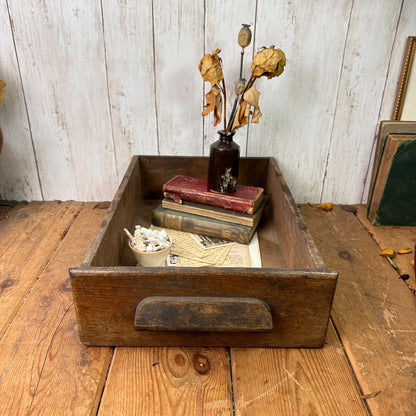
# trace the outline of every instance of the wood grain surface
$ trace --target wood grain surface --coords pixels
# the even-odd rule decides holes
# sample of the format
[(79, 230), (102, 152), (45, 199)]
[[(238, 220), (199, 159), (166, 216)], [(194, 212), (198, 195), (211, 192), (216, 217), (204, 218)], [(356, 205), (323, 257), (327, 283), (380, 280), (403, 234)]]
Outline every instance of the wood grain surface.
[(159, 348), (117, 348), (110, 369), (105, 390), (101, 402), (98, 416), (117, 416), (123, 414), (131, 416), (142, 415), (194, 416), (206, 415), (210, 416), (225, 415), (232, 416), (233, 408), (229, 366), (229, 356), (226, 349), (218, 348), (161, 347)]
[(236, 405), (236, 415), (241, 416), (307, 415), (325, 415), (329, 416), (340, 415), (367, 415), (366, 407), (360, 397), (340, 342), (331, 323), (324, 349), (258, 349), (236, 348), (231, 349), (232, 379), (234, 383), (234, 397)]
[(260, 299), (244, 297), (221, 297), (215, 296), (211, 297), (195, 296), (155, 296), (142, 299), (136, 307), (134, 321), (136, 330), (200, 331), (211, 332), (266, 332), (272, 330), (273, 324), (269, 305)]
[(336, 264), (339, 271), (339, 278), (333, 306), (332, 317), (354, 372), (371, 413), (377, 415), (412, 415), (416, 407), (416, 398), (413, 393), (415, 388), (416, 298), (390, 265), (379, 256), (380, 247), (353, 213), (336, 206), (332, 211), (324, 212), (311, 206), (302, 206), (301, 211), (329, 268)]
[(171, 2), (168, 7), (163, 1), (122, 2), (77, 0), (72, 2), (23, 0), (3, 2), (0, 7), (0, 76), (7, 84), (4, 103), (0, 107), (0, 122), (4, 137), (0, 168), (0, 194), (3, 199), (110, 200), (133, 154), (207, 155), (209, 146), (217, 137), (211, 115), (202, 120), (203, 99), (209, 85), (202, 81), (197, 67), (202, 55), (221, 47), (229, 106), (232, 101), (240, 57), (237, 35), (242, 23), (252, 24), (253, 38), (245, 57), (245, 78), (252, 57), (261, 47), (275, 45), (285, 51), (287, 58), (286, 70), (278, 79), (262, 79), (255, 83), (260, 92), (260, 107), (263, 114), (259, 123), (238, 130), (235, 138), (245, 156), (268, 155), (277, 159), (298, 203), (313, 202), (358, 203), (367, 199), (375, 139), (379, 121), (390, 119), (407, 35), (413, 35), (416, 22), (415, 2), (411, 0), (381, 0), (376, 3), (347, 0), (335, 2), (330, 0), (312, 1), (225, 2), (221, 0)]
[[(37, 171), (41, 185), (43, 199), (109, 200), (117, 189), (117, 182), (106, 75), (101, 7), (98, 1), (87, 2), (79, 0), (70, 3), (63, 1), (47, 0), (33, 7), (30, 1), (9, 4), (8, 10), (13, 22), (13, 37), (19, 62), (20, 83), (24, 90), (27, 116), (30, 121), (31, 146), (30, 155), (35, 156)], [(13, 144), (15, 153), (22, 151)], [(19, 118), (12, 125), (19, 126)], [(18, 164), (14, 169), (20, 169)]]
[(2, 237), (0, 243), (0, 339), (29, 294), (39, 275), (56, 250), (65, 234), (72, 224), (82, 207), (82, 203), (74, 202), (64, 204), (59, 202), (46, 203), (40, 202), (34, 202), (11, 211), (9, 217), (4, 221), (0, 222), (0, 232)]
[[(0, 242), (5, 245), (8, 230), (15, 229), (23, 222), (37, 224), (35, 230), (39, 236), (48, 234), (51, 228), (62, 229), (67, 220), (65, 215), (57, 215), (57, 204), (64, 212), (77, 211), (54, 249), (42, 244), (35, 257), (48, 258), (30, 284), (31, 288), (0, 341), (0, 415), (75, 415), (170, 415), (174, 416), (203, 415), (273, 416), (308, 415), (376, 415), (383, 416), (400, 415), (413, 416), (416, 407), (414, 392), (416, 298), (390, 265), (377, 254), (383, 241), (394, 241), (407, 246), (413, 239), (412, 230), (394, 226), (387, 230), (377, 227), (370, 231), (366, 219), (355, 215), (357, 208), (336, 206), (328, 213), (311, 206), (302, 206), (301, 211), (326, 264), (340, 270), (332, 317), (324, 348), (316, 349), (169, 347), (120, 347), (116, 348), (88, 347), (81, 344), (70, 291), (67, 268), (80, 263), (104, 215), (107, 204), (83, 204), (71, 202), (26, 203), (14, 208), (0, 222)], [(18, 267), (34, 258), (20, 241), (15, 240), (16, 254), (23, 247), (20, 255), (12, 256), (8, 264)], [(265, 228), (263, 235), (266, 246), (279, 244)], [(43, 220), (49, 216), (55, 217), (55, 225)], [(365, 207), (358, 207), (358, 214)]]
[[(276, 79), (260, 79), (256, 86), (261, 92), (260, 107), (263, 114), (258, 125), (250, 125), (247, 155), (275, 155), (297, 202), (312, 202), (320, 200), (325, 178), (325, 164), (329, 154), (332, 137), (332, 127), (336, 113), (339, 109), (336, 100), (344, 58), (343, 53), (345, 42), (353, 34), (348, 32), (348, 23), (353, 2), (349, 0), (338, 1), (336, 7), (331, 7), (327, 2), (295, 2), (274, 0), (258, 3), (255, 43), (256, 52), (262, 47), (274, 44), (286, 52), (287, 64), (282, 75)], [(287, 21), (291, 24), (275, 24)], [(326, 44), (325, 49), (316, 46)], [(310, 180), (316, 177), (320, 180)], [(333, 39), (328, 43), (327, 38)]]
[[(158, 154), (171, 155), (202, 155), (202, 106), (203, 84), (198, 71), (198, 64), (203, 55), (204, 31), (200, 29), (204, 26), (204, 0), (198, 0), (183, 2), (171, 2), (167, 8), (164, 0), (153, 0), (154, 47), (155, 51), (154, 62), (158, 136)], [(149, 138), (154, 141), (154, 136)]]
[(0, 125), (3, 136), (3, 144), (1, 152), (0, 175), (0, 199), (19, 200), (43, 200), (42, 187), (38, 173), (37, 163), (31, 136), (30, 125), (24, 93), (24, 88), (21, 81), (19, 65), (7, 2), (1, 2), (0, 7), (0, 79), (6, 82), (4, 102), (0, 106)]
[(111, 123), (114, 145), (114, 152), (117, 170), (117, 179), (120, 183), (133, 154), (157, 154), (158, 150), (157, 133), (157, 110), (155, 106), (155, 83), (156, 75), (154, 69), (154, 43), (152, 2), (149, 0), (138, 2), (134, 0), (119, 2), (104, 0), (102, 4), (106, 68), (108, 80), (108, 99), (110, 107)]
[[(378, 119), (378, 114), (373, 114), (366, 109), (375, 105), (379, 109), (382, 99), (385, 79), (373, 75), (379, 71), (387, 74), (389, 61), (385, 59), (386, 55), (390, 55), (392, 50), (396, 23), (400, 16), (402, 0), (395, 0), (383, 4), (379, 2), (375, 5), (369, 2), (361, 3), (359, 8), (355, 1), (351, 10), (347, 36), (344, 48), (344, 58), (339, 84), (336, 108), (332, 125), (332, 135), (330, 147), (328, 153), (325, 178), (321, 198), (323, 202), (334, 201), (341, 204), (361, 201), (363, 189), (363, 181), (367, 175), (375, 129)], [(380, 33), (380, 26), (385, 29)]]
[[(30, 413), (34, 415), (76, 414), (95, 415), (98, 407), (108, 368), (113, 352), (113, 348), (88, 348), (80, 343), (77, 333), (77, 325), (67, 271), (68, 264), (73, 264), (80, 261), (80, 253), (84, 252), (91, 238), (91, 232), (96, 229), (104, 214), (106, 205), (92, 203), (86, 205), (77, 218), (50, 264), (44, 273), (45, 285), (37, 288), (33, 297), (43, 296), (47, 286), (53, 291), (56, 304), (59, 299), (60, 307), (55, 314), (50, 311), (49, 324), (54, 330), (53, 336), (47, 350), (36, 390), (33, 395)], [(36, 314), (33, 319), (37, 319)]]
[[(35, 210), (38, 204), (29, 204), (27, 208), (33, 208), (31, 213), (23, 211), (20, 215), (27, 214), (26, 218), (41, 220), (44, 213), (54, 218), (55, 227), (45, 221), (38, 225), (38, 230), (57, 231), (63, 227), (68, 231), (61, 243), (56, 245), (56, 252), (51, 252), (46, 246), (43, 255), (47, 256), (42, 265), (44, 270), (37, 270), (38, 281), (30, 282), (30, 293), (0, 342), (0, 397), (0, 414), (17, 415), (70, 415), (93, 415), (97, 406), (112, 352), (110, 348), (88, 349), (80, 343), (76, 331), (76, 323), (67, 268), (80, 262), (102, 217), (104, 210), (95, 208), (95, 203), (84, 208), (77, 217), (71, 224), (65, 224), (65, 218), (60, 219), (55, 214), (57, 203), (42, 203), (40, 212)], [(75, 204), (79, 212), (81, 203), (64, 203), (59, 205), (68, 212)], [(20, 258), (28, 262), (34, 254), (21, 251)], [(12, 219), (6, 222), (11, 225), (20, 221)], [(40, 253), (36, 253), (35, 258), (43, 259)], [(20, 301), (15, 299), (15, 304), (20, 307)], [(14, 265), (19, 268), (19, 264), (15, 259)], [(43, 246), (39, 244), (38, 250), (42, 250)], [(20, 279), (24, 282), (24, 274)]]
[[(415, 273), (415, 267), (411, 263), (414, 258), (414, 251), (416, 243), (416, 227), (406, 226), (396, 227), (398, 226), (376, 226), (370, 223), (367, 218), (367, 213), (366, 206), (359, 204), (357, 212), (357, 217), (362, 223), (375, 240), (381, 249), (390, 248), (394, 250), (397, 254), (393, 260), (397, 265), (402, 274), (406, 274), (410, 277), (405, 281), (412, 290), (416, 290), (416, 280), (413, 278)], [(411, 252), (407, 253), (399, 254), (399, 250), (406, 249), (411, 248)]]

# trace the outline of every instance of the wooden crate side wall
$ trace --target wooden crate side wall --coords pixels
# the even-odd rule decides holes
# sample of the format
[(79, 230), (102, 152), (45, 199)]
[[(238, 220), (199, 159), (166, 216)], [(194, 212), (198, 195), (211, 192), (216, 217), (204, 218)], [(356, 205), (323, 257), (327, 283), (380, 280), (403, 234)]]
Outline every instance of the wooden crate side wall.
[(268, 178), (266, 192), (271, 198), (270, 202), (273, 206), (273, 219), (277, 235), (280, 242), (280, 246), (286, 261), (288, 268), (325, 268), (325, 265), (318, 251), (303, 219), (293, 199), (292, 195), (282, 174), (275, 161), (271, 159), (268, 170)]
[(122, 229), (126, 228), (129, 229), (133, 226), (132, 222), (138, 209), (138, 202), (141, 198), (140, 177), (140, 164), (139, 159), (136, 155), (132, 160), (126, 173), (126, 175), (114, 199), (111, 204), (105, 217), (89, 249), (83, 262), (83, 266), (118, 266), (120, 262), (127, 243), (127, 237)]
[[(158, 157), (150, 156), (140, 156), (141, 178), (141, 185), (144, 198), (163, 198), (162, 188), (163, 184), (174, 176), (180, 174), (206, 178), (208, 174), (208, 157), (195, 157), (163, 156)], [(268, 158), (241, 158), (240, 165), (239, 184), (264, 187), (266, 181)]]

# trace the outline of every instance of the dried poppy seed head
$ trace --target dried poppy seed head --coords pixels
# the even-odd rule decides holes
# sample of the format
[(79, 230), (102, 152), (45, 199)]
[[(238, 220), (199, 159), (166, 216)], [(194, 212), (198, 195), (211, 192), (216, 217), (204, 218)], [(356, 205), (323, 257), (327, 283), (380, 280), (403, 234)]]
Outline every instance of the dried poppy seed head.
[(242, 24), (243, 27), (240, 30), (238, 36), (238, 42), (239, 44), (243, 49), (249, 45), (251, 41), (252, 35), (250, 28), (250, 25), (246, 24)]
[(245, 89), (246, 81), (245, 79), (240, 79), (237, 83), (235, 88), (235, 92), (237, 96), (238, 96), (243, 93), (244, 89)]

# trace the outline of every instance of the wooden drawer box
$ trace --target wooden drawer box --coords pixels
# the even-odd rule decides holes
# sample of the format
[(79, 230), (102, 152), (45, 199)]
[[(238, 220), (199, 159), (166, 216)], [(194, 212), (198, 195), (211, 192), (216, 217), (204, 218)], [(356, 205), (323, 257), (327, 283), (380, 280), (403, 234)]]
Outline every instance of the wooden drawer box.
[[(137, 267), (122, 228), (130, 228), (136, 224), (149, 225), (152, 210), (162, 198), (162, 184), (177, 174), (205, 177), (207, 173), (208, 158), (201, 157), (151, 156), (135, 156), (80, 267), (69, 269), (81, 341), (87, 345), (132, 346), (246, 346), (271, 347), (322, 347), (324, 343), (338, 274), (326, 268), (276, 163), (273, 158), (241, 158), (239, 183), (263, 187), (269, 198), (258, 232), (263, 268), (186, 268), (172, 267), (150, 268)], [(183, 324), (189, 317), (189, 327)], [(177, 328), (171, 323), (180, 322)]]

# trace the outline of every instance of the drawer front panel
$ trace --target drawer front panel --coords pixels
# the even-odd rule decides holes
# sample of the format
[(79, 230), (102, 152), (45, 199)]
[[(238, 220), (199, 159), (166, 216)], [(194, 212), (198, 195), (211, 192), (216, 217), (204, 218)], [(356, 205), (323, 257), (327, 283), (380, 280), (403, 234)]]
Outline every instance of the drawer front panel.
[[(263, 272), (233, 273), (219, 269), (214, 272), (191, 271), (184, 275), (180, 271), (170, 272), (146, 272), (142, 274), (117, 272), (89, 273), (82, 269), (71, 269), (70, 272), (81, 340), (88, 345), (151, 346), (165, 345), (200, 346), (244, 346), (321, 347), (324, 343), (337, 275), (330, 272), (303, 272), (281, 273)], [(183, 328), (149, 327), (145, 322), (137, 325), (137, 306), (148, 298), (180, 299), (175, 308), (189, 308), (189, 303), (179, 303), (185, 298), (203, 299), (208, 309), (217, 303), (219, 298), (232, 303), (232, 299), (236, 299), (239, 304), (248, 298), (260, 300), (260, 304), (267, 305), (271, 319), (270, 328), (225, 328), (230, 318), (230, 304), (222, 309), (223, 317), (217, 313), (222, 310), (220, 305), (211, 316), (205, 316), (205, 328)], [(217, 322), (224, 321), (221, 328), (209, 328), (210, 319), (215, 316)], [(187, 315), (180, 309), (175, 309), (183, 321)], [(247, 309), (247, 314), (252, 314), (253, 310)], [(247, 316), (247, 321), (254, 318)], [(244, 310), (239, 312), (243, 316)]]

